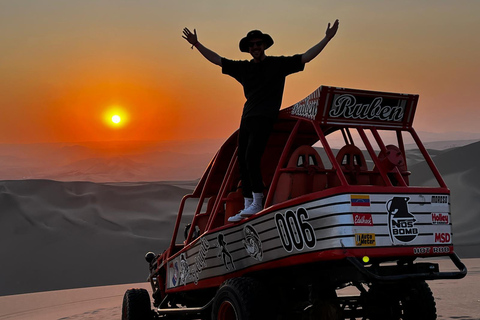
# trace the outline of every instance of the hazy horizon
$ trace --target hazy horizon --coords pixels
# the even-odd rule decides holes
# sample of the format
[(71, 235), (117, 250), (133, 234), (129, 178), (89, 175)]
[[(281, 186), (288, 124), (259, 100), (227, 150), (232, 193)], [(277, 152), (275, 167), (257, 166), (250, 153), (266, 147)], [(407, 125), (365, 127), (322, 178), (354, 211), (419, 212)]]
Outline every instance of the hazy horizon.
[[(64, 144), (86, 144), (109, 143), (126, 143), (161, 144), (188, 143), (203, 142), (220, 143), (218, 147), (239, 128), (234, 128), (234, 130), (223, 137), (201, 138), (188, 137), (181, 139), (155, 139), (147, 140), (149, 139), (141, 140), (135, 139), (127, 140), (129, 139), (110, 140), (106, 139), (90, 140), (64, 141), (51, 141), (29, 142), (0, 142), (0, 145), (19, 145)], [(420, 131), (416, 130), (416, 132), (424, 142), (461, 141), (469, 141), (480, 140), (480, 132), (454, 131), (439, 132), (425, 131)]]
[[(241, 87), (236, 81), (222, 74), (220, 68), (209, 63), (181, 37), (183, 28), (196, 29), (200, 42), (221, 55), (233, 59), (250, 59), (249, 55), (238, 51), (238, 42), (249, 30), (259, 29), (273, 36), (275, 44), (267, 50), (267, 55), (290, 55), (304, 52), (323, 38), (327, 24), (339, 19), (340, 27), (336, 36), (320, 55), (305, 66), (305, 71), (288, 77), (282, 107), (286, 108), (304, 98), (321, 85), (416, 94), (420, 96), (414, 127), (417, 131), (444, 132), (462, 131), (480, 133), (477, 121), (480, 117), (478, 82), (480, 78), (479, 1), (416, 1), (386, 2), (370, 0), (359, 2), (304, 1), (300, 3), (269, 1), (260, 3), (249, 0), (240, 2), (219, 2), (211, 0), (201, 2), (115, 1), (6, 0), (0, 2), (0, 30), (2, 57), (0, 64), (0, 143), (23, 143), (110, 140), (149, 140), (220, 139), (228, 137), (238, 126), (244, 99)], [(121, 115), (122, 121), (115, 126), (110, 120), (113, 114)]]

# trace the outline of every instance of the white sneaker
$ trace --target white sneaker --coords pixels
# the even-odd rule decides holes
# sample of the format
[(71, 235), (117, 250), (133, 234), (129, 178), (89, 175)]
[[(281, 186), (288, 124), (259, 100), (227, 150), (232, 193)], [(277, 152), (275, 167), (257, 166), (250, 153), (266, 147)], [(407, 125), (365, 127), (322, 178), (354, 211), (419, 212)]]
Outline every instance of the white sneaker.
[(229, 217), (228, 220), (230, 222), (238, 222), (244, 219), (240, 214), (239, 212), (238, 214), (237, 214), (234, 216)]
[(253, 200), (253, 196), (252, 198), (245, 197), (244, 200), (244, 209), (248, 208), (253, 202), (254, 198)]
[(245, 217), (249, 217), (261, 211), (263, 208), (261, 205), (254, 203), (253, 204), (249, 206), (249, 207), (241, 211), (240, 212), (238, 215), (245, 218)]

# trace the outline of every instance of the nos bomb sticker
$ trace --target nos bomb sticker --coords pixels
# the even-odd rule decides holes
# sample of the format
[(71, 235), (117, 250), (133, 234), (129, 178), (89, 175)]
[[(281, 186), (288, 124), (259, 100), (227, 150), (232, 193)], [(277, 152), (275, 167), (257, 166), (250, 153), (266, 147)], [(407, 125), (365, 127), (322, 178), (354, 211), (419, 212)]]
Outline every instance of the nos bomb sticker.
[(413, 241), (417, 237), (418, 233), (418, 228), (415, 227), (415, 222), (417, 221), (414, 215), (409, 212), (408, 205), (409, 197), (394, 197), (386, 202), (386, 207), (388, 214), (388, 221), (390, 236), (393, 243), (407, 243)]

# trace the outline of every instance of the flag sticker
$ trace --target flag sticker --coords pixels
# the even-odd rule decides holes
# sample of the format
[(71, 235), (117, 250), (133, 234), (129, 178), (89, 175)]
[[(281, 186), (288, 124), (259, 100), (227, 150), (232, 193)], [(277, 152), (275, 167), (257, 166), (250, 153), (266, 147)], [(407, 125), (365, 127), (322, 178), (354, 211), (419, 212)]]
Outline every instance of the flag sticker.
[(369, 195), (351, 195), (351, 206), (370, 206), (370, 199)]

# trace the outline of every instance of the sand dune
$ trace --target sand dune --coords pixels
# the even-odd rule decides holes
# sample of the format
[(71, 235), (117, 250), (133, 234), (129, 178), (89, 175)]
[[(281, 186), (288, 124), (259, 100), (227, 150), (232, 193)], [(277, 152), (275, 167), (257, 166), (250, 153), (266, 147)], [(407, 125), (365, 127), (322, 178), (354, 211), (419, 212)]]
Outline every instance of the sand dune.
[(141, 283), (100, 287), (94, 287), (34, 293), (0, 297), (0, 320), (7, 319), (53, 320), (96, 319), (100, 320), (113, 319), (117, 320), (121, 318), (121, 305), (124, 292), (131, 287), (141, 287), (149, 289), (147, 282)]
[[(456, 250), (462, 257), (480, 257), (480, 223), (480, 163), (478, 160), (480, 156), (480, 141), (469, 145), (453, 149), (447, 150), (435, 156), (434, 161), (442, 176), (451, 191), (451, 206), (454, 240), (456, 246)], [(426, 163), (422, 162), (410, 167), (412, 174), (411, 183), (419, 185), (434, 185), (431, 175)]]
[[(0, 294), (7, 295), (31, 292), (138, 282), (144, 281), (148, 273), (144, 255), (148, 251), (161, 252), (169, 243), (180, 199), (194, 188), (196, 182), (132, 182), (116, 183), (62, 182), (47, 180), (0, 181)], [(480, 257), (479, 191), (480, 165), (475, 160), (480, 153), (480, 142), (458, 148), (436, 153), (435, 160), (452, 192), (452, 212), (456, 250), (462, 257)], [(413, 184), (423, 184), (428, 182), (428, 176), (423, 174), (426, 168), (422, 163), (410, 166)], [(191, 205), (186, 212), (193, 212)]]
[[(5, 180), (36, 179), (47, 179), (63, 181), (122, 182), (179, 180), (191, 180), (199, 178), (207, 165), (225, 139), (211, 139), (209, 140), (165, 141), (156, 142), (140, 141), (88, 142), (66, 143), (20, 144), (0, 144), (0, 179)], [(448, 134), (438, 134), (418, 132), (426, 146), (432, 149), (432, 153), (437, 153), (448, 148), (463, 146), (478, 140), (479, 134), (458, 133)], [(340, 148), (345, 144), (342, 134), (333, 134), (328, 138), (332, 148)], [(408, 161), (415, 164), (420, 158), (413, 153)], [(411, 147), (407, 136), (407, 149)]]
[(0, 216), (0, 258), (0, 295), (78, 287), (135, 282), (143, 281), (148, 273), (147, 265), (143, 258), (146, 252), (164, 250), (170, 240), (172, 229), (181, 197), (192, 189), (192, 185), (187, 183), (148, 183), (98, 184), (87, 182), (59, 182), (44, 180), (31, 180), (29, 181), (4, 181), (0, 183), (0, 204), (2, 208)]

